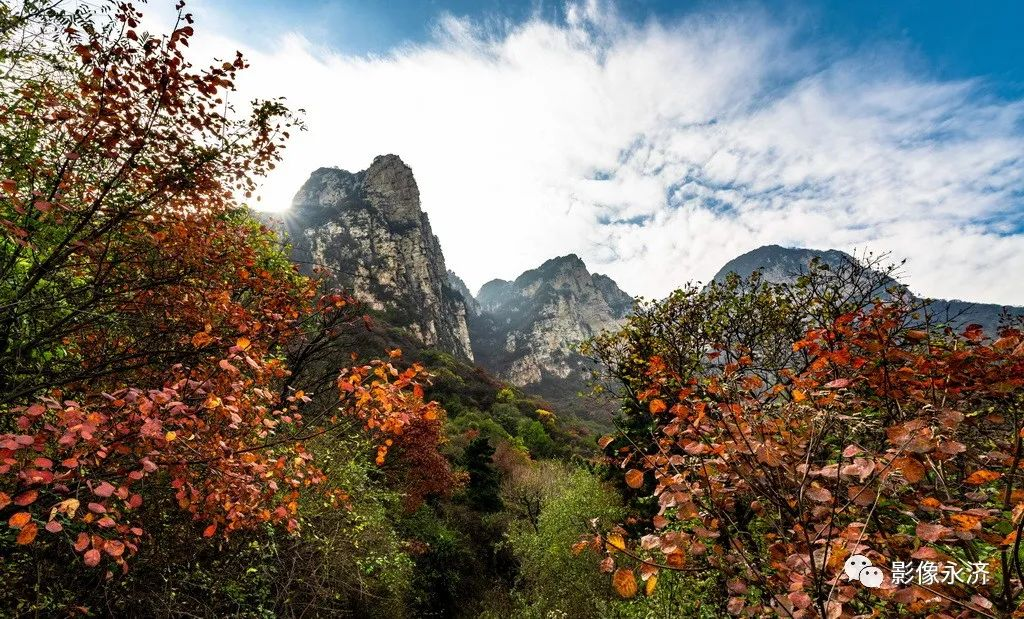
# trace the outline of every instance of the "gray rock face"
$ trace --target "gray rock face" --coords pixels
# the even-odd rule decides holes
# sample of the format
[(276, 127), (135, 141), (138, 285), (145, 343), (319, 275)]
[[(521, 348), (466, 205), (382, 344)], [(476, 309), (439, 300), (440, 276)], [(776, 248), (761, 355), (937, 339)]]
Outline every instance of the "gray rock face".
[(515, 385), (526, 386), (557, 382), (564, 388), (582, 387), (585, 376), (582, 357), (573, 351), (575, 345), (605, 329), (619, 325), (631, 309), (632, 299), (608, 277), (590, 273), (581, 259), (573, 254), (547, 261), (538, 268), (524, 273), (513, 282), (495, 280), (483, 285), (477, 297), (482, 313), (470, 319), (471, 337), (477, 359), (483, 366)]
[(449, 285), (460, 294), (466, 306), (467, 316), (479, 316), (482, 311), (481, 307), (464, 282), (459, 276), (449, 269), (447, 272)]
[(466, 319), (467, 305), (462, 296), (450, 283), (439, 241), (432, 232), (427, 215), (421, 211), (419, 191), (411, 170), (396, 154), (376, 157), (368, 169), (354, 173), (334, 168), (321, 168), (315, 171), (294, 197), (291, 211), (285, 216), (285, 225), (293, 250), (292, 258), (308, 273), (316, 266), (325, 268), (334, 282), (374, 309), (383, 312), (385, 320), (393, 325), (407, 329), (423, 343), (469, 359), (473, 356)]
[[(723, 266), (713, 279), (721, 283), (731, 271), (745, 278), (754, 271), (760, 269), (767, 281), (778, 283), (794, 283), (799, 274), (806, 271), (811, 260), (816, 257), (829, 265), (836, 266), (853, 257), (836, 249), (824, 251), (800, 248), (786, 248), (776, 245), (769, 245), (758, 248), (731, 260)], [(1004, 314), (1011, 316), (1024, 316), (1024, 308), (992, 304), (974, 303), (958, 300), (931, 299), (926, 308), (937, 320), (948, 323), (957, 329), (972, 323), (980, 324), (989, 335), (995, 336)]]

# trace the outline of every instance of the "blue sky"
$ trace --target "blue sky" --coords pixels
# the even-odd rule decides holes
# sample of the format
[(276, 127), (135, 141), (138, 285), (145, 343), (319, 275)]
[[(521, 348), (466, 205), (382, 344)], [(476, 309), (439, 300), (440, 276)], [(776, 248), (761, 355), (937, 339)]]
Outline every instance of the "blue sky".
[[(869, 48), (877, 45), (898, 46), (917, 59), (920, 69), (948, 79), (985, 77), (992, 93), (1004, 96), (1017, 96), (1024, 91), (1024, 2), (1013, 0), (984, 0), (976, 3), (959, 0), (897, 0), (893, 1), (825, 0), (763, 0), (759, 2), (733, 2), (718, 0), (623, 0), (617, 6), (624, 17), (639, 23), (650, 19), (676, 20), (690, 15), (739, 11), (763, 11), (797, 25), (805, 40), (843, 49)], [(257, 43), (271, 44), (282, 27), (300, 30), (313, 40), (347, 53), (384, 54), (396, 47), (428, 41), (439, 17), (450, 14), (481, 21), (502, 19), (518, 23), (538, 14), (548, 20), (563, 19), (563, 2), (480, 0), (292, 0), (249, 0), (226, 3), (235, 17), (231, 29)]]
[(921, 295), (1024, 305), (1024, 158), (1024, 2), (717, 1), (585, 0), (510, 3), (491, 0), (440, 2), (292, 2), (195, 0), (198, 36), (193, 54), (225, 56), (240, 48), (253, 64), (239, 82), (239, 98), (281, 96), (304, 111), (309, 130), (293, 138), (282, 164), (262, 185), (263, 206), (280, 211), (315, 167), (365, 168), (377, 154), (397, 153), (413, 168), (427, 212), (451, 267), (474, 289), (494, 277), (510, 279), (554, 256), (576, 252), (594, 271), (607, 273), (629, 293), (660, 297), (687, 280), (707, 281), (728, 259), (764, 244), (890, 253), (894, 260), (907, 259), (906, 280)]

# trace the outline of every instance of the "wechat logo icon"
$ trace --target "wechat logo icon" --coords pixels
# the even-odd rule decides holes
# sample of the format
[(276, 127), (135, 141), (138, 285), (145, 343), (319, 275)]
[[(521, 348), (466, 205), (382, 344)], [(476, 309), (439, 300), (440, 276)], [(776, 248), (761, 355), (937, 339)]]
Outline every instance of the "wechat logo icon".
[(844, 571), (848, 578), (852, 580), (858, 580), (865, 586), (869, 588), (875, 588), (880, 586), (883, 580), (883, 573), (881, 569), (872, 565), (870, 560), (865, 556), (857, 554), (848, 558), (844, 565)]

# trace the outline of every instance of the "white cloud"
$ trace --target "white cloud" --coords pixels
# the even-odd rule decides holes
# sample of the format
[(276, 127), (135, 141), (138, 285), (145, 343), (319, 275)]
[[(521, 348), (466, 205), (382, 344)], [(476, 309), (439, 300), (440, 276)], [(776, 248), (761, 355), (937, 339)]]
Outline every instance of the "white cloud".
[(596, 271), (608, 273), (628, 292), (659, 297), (688, 279), (708, 280), (728, 258), (766, 243), (850, 250), (866, 248), (908, 258), (908, 283), (922, 294), (1024, 305), (1024, 104), (984, 99), (981, 82), (943, 82), (904, 71), (898, 54), (831, 56), (795, 41), (794, 32), (763, 15), (698, 15), (676, 23), (630, 25), (594, 1), (571, 6), (564, 24), (535, 20), (496, 28), (449, 17), (440, 22), (433, 42), (399, 49), (384, 57), (353, 57), (314, 45), (296, 33), (283, 34), (269, 50), (212, 34), (220, 17), (214, 7), (199, 7), (197, 57), (243, 49), (253, 65), (240, 82), (241, 95), (286, 96), (294, 107), (306, 108), (309, 131), (294, 138), (279, 170), (265, 183), (264, 204), (283, 207), (312, 170), (329, 164), (353, 170), (365, 168), (376, 154), (396, 152), (414, 169), (427, 211), (449, 264), (473, 289), (492, 277), (511, 278), (553, 256), (575, 251)]

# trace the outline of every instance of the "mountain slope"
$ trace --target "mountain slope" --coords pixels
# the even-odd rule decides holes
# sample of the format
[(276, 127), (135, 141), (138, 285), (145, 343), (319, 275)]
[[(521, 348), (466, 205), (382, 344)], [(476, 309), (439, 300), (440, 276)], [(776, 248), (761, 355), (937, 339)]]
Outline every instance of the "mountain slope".
[(396, 154), (376, 157), (367, 170), (354, 173), (334, 168), (317, 169), (297, 193), (285, 222), (288, 237), (293, 247), (292, 257), (308, 273), (315, 265), (326, 268), (330, 278), (372, 308), (382, 312), (387, 323), (407, 329), (421, 342), (467, 359), (473, 359), (466, 319), (466, 305), (461, 294), (451, 286), (439, 241), (432, 231), (427, 215), (421, 211), (418, 187), (411, 170)]

